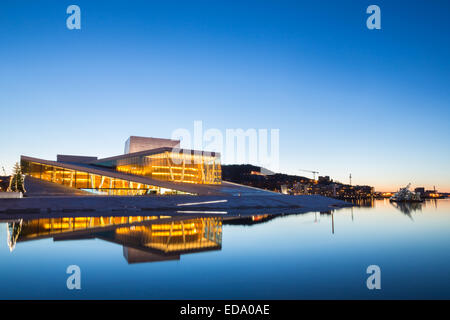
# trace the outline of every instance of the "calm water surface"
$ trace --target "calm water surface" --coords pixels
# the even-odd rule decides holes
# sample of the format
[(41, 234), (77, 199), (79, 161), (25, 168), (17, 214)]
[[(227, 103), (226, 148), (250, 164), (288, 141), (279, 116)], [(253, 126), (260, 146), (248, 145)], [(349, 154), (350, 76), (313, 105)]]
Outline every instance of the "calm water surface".
[[(257, 216), (245, 220), (231, 221), (219, 218), (140, 217), (44, 219), (0, 224), (0, 299), (227, 299), (314, 299), (357, 298), (368, 299), (391, 298), (450, 298), (450, 200), (428, 201), (421, 205), (397, 207), (384, 200), (378, 200), (367, 206), (341, 209), (330, 213), (313, 212), (304, 214), (277, 216)], [(366, 286), (366, 267), (374, 264), (381, 267), (381, 290), (368, 290)], [(81, 270), (81, 290), (68, 290), (66, 268), (70, 265), (78, 265)]]

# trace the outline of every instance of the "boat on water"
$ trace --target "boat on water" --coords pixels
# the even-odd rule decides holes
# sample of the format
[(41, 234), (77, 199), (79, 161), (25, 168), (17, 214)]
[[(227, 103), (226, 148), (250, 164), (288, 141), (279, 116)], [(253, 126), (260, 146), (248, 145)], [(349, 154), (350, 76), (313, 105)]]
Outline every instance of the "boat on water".
[(392, 202), (423, 202), (423, 201), (420, 196), (420, 193), (416, 192), (413, 192), (409, 190), (411, 184), (409, 183), (406, 187), (402, 188), (391, 197), (390, 200)]

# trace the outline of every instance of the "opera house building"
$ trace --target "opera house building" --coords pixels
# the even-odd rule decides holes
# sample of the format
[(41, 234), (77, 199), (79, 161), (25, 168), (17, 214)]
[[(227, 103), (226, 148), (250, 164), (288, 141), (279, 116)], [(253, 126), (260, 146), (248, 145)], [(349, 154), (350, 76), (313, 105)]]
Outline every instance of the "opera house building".
[(100, 159), (94, 156), (57, 155), (56, 161), (25, 156), (21, 156), (21, 167), (25, 175), (23, 199), (12, 199), (0, 203), (0, 212), (15, 218), (18, 212), (42, 216), (58, 214), (66, 212), (117, 212), (137, 214), (143, 213), (158, 215), (162, 212), (170, 212), (180, 214), (250, 214), (285, 213), (289, 210), (297, 212), (323, 211), (347, 205), (342, 201), (317, 195), (292, 196), (222, 180), (221, 159), (218, 153), (184, 149), (180, 149), (180, 141), (166, 139), (139, 137), (132, 136), (126, 141), (124, 154)]
[(166, 139), (139, 137), (132, 136), (125, 142), (125, 154), (102, 159), (96, 157), (88, 156), (57, 155), (57, 161), (44, 160), (21, 155), (21, 164), (23, 173), (30, 177), (95, 194), (104, 195), (195, 194), (213, 194), (215, 189), (210, 187), (222, 185), (220, 157), (219, 153), (183, 149), (179, 149), (180, 141)]

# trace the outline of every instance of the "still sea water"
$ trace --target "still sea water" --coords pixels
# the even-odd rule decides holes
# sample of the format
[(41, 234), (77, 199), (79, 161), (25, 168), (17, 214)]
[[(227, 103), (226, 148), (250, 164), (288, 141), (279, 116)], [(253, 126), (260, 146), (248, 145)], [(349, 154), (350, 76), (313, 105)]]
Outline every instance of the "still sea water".
[[(96, 217), (26, 220), (0, 224), (0, 299), (393, 299), (450, 299), (450, 199), (428, 201), (422, 204), (398, 206), (382, 200), (364, 203), (360, 206), (321, 213), (315, 212), (277, 216), (255, 216), (245, 219), (229, 220), (225, 217)], [(381, 290), (368, 290), (366, 269), (369, 265), (379, 265), (381, 272)], [(81, 272), (81, 290), (69, 290), (66, 283), (69, 276), (66, 272), (69, 265), (78, 265)]]

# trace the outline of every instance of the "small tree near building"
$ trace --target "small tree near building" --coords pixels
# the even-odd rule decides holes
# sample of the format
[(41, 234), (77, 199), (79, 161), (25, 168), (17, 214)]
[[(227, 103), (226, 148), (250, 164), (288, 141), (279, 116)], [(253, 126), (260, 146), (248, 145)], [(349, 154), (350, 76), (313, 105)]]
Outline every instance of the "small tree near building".
[(14, 166), (13, 170), (13, 174), (10, 181), (10, 190), (14, 192), (20, 192), (25, 193), (24, 182), (24, 176), (22, 172), (21, 168), (18, 162)]

